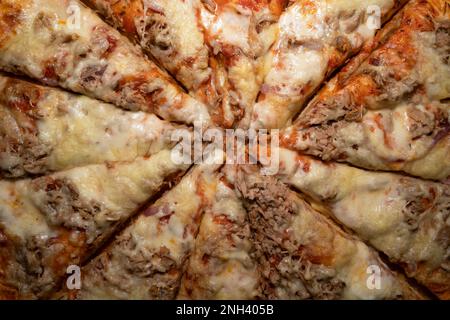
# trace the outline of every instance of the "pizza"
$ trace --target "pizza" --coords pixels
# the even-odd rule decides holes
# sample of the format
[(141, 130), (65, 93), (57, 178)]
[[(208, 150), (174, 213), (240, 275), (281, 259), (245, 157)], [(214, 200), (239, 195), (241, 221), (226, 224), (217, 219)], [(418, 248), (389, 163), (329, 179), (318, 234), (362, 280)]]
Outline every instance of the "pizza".
[[(365, 44), (370, 42), (380, 24), (391, 16), (406, 1), (400, 0), (353, 1), (339, 0), (294, 0), (280, 18), (278, 23), (279, 35), (267, 58), (266, 67), (258, 101), (253, 107), (251, 118), (251, 126), (257, 128), (279, 128), (285, 126), (301, 109), (304, 104), (311, 95), (331, 73), (339, 67), (350, 57), (362, 49)], [(372, 8), (377, 8), (373, 13)]]
[(450, 242), (448, 225), (450, 196), (450, 186), (439, 182), (426, 181), (391, 173), (371, 172), (341, 164), (330, 164), (286, 149), (281, 151), (282, 170), (278, 173), (281, 180), (305, 193), (319, 209), (334, 218), (388, 256), (391, 260), (403, 267), (407, 275), (422, 283), (430, 290), (443, 299), (449, 299), (450, 291), (450, 274), (448, 266), (450, 254), (449, 248)]
[(373, 52), (359, 63), (355, 63), (332, 81), (311, 101), (292, 126), (286, 129), (283, 137), (285, 146), (328, 160), (344, 161), (367, 169), (402, 171), (425, 179), (444, 180), (450, 176), (450, 125), (450, 105), (448, 100), (450, 96), (449, 35), (450, 30), (448, 4), (444, 1), (412, 1), (388, 24), (377, 40), (378, 44)]
[(139, 44), (148, 55), (152, 57), (189, 90), (194, 90), (207, 80), (211, 73), (209, 66), (209, 53), (203, 34), (198, 22), (198, 16), (202, 7), (201, 1), (159, 0), (154, 1), (130, 0), (119, 1), (103, 0), (83, 0), (87, 4), (98, 12), (113, 26), (121, 30), (133, 41)]
[(190, 130), (160, 119), (153, 114), (138, 111), (134, 112), (121, 110), (109, 104), (83, 96), (79, 96), (55, 88), (45, 87), (6, 76), (0, 76), (0, 175), (7, 177), (19, 177), (32, 174), (43, 174), (91, 164), (100, 164), (104, 162), (133, 160), (139, 157), (150, 156), (164, 149), (169, 149), (175, 145), (170, 136), (176, 130)]
[(210, 117), (205, 105), (189, 96), (164, 72), (143, 55), (142, 51), (136, 47), (116, 30), (104, 22), (93, 12), (77, 1), (43, 0), (2, 0), (0, 22), (2, 36), (0, 44), (0, 69), (14, 73), (22, 74), (48, 85), (60, 87), (114, 104), (129, 110), (140, 110), (153, 113), (167, 120), (193, 124), (195, 120), (208, 124)]
[(83, 285), (81, 290), (70, 291), (65, 294), (68, 298), (87, 299), (174, 299), (179, 288), (184, 263), (193, 247), (202, 212), (214, 196), (217, 165), (195, 167), (186, 174), (177, 185), (152, 204), (141, 211), (136, 219), (99, 255), (88, 263), (82, 271), (83, 277), (82, 281)]
[(200, 226), (199, 233), (195, 241), (195, 246), (186, 268), (177, 299), (221, 299), (244, 300), (255, 299), (259, 297), (260, 274), (257, 269), (257, 263), (253, 258), (254, 246), (251, 239), (250, 223), (247, 218), (247, 214), (242, 200), (239, 195), (238, 190), (234, 187), (237, 171), (237, 166), (227, 166), (222, 169), (221, 176), (217, 176), (215, 194), (209, 206), (205, 210)]
[(261, 82), (262, 57), (274, 41), (275, 24), (286, 2), (285, 0), (229, 0), (225, 1), (205, 0), (161, 0), (155, 1), (135, 0), (131, 1), (87, 0), (86, 3), (101, 13), (111, 24), (124, 32), (132, 39), (141, 45), (148, 54), (153, 57), (163, 66), (199, 100), (205, 103), (209, 109), (215, 124), (225, 127), (233, 127), (245, 116), (248, 123), (251, 108), (257, 96)]
[(275, 40), (276, 33), (275, 24), (287, 0), (206, 0), (201, 14), (201, 24), (204, 31), (206, 42), (210, 49), (212, 77), (198, 92), (196, 96), (219, 109), (218, 117), (222, 120), (224, 126), (238, 126), (241, 121), (244, 128), (249, 121), (251, 108), (257, 97), (262, 80), (262, 71), (264, 54)]
[(171, 152), (166, 149), (148, 158), (140, 158), (130, 162), (117, 162), (113, 165), (103, 164), (90, 165), (35, 178), (15, 181), (1, 181), (0, 190), (1, 247), (0, 252), (1, 273), (0, 278), (0, 297), (5, 298), (17, 298), (26, 299), (46, 297), (56, 289), (66, 274), (67, 267), (80, 264), (86, 259), (126, 220), (153, 195), (159, 192), (164, 185), (188, 168), (185, 164), (178, 165), (171, 161)]
[(15, 300), (361, 300), (450, 300), (450, 3), (442, 0), (0, 0), (0, 299)]
[[(390, 299), (398, 298), (421, 299), (421, 294), (411, 287), (405, 279), (391, 270), (382, 262), (377, 253), (362, 242), (344, 233), (324, 216), (313, 210), (311, 206), (274, 177), (262, 176), (244, 167), (239, 172), (236, 184), (242, 195), (248, 214), (253, 239), (256, 249), (254, 255), (260, 269), (261, 280), (259, 286), (261, 298), (270, 299)], [(373, 291), (367, 285), (367, 268), (378, 268), (380, 277), (379, 289)]]

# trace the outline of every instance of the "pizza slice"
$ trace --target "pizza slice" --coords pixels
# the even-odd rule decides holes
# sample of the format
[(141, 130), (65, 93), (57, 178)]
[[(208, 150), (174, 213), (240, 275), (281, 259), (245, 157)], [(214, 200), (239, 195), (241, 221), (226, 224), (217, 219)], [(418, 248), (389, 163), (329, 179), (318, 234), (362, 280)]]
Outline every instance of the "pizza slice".
[(130, 110), (138, 110), (154, 113), (167, 120), (191, 124), (195, 121), (208, 123), (210, 118), (206, 106), (192, 98), (176, 85), (170, 77), (144, 56), (142, 52), (116, 30), (104, 22), (91, 10), (78, 1), (42, 0), (3, 0), (1, 4), (0, 23), (1, 30), (0, 47), (0, 68), (6, 71), (25, 75), (49, 85), (58, 86), (102, 100)]
[(140, 212), (139, 216), (125, 229), (117, 236), (111, 244), (81, 270), (82, 278), (82, 288), (78, 290), (64, 290), (64, 295), (72, 299), (174, 299), (179, 289), (185, 262), (193, 248), (195, 239), (204, 209), (211, 201), (216, 191), (217, 171), (221, 165), (209, 165), (203, 164), (193, 168), (190, 172), (183, 177), (179, 183), (155, 202)]
[(150, 0), (82, 0), (89, 6), (98, 12), (113, 26), (125, 33), (128, 37), (141, 46), (146, 53), (152, 57), (189, 90), (195, 90), (210, 77), (211, 73), (209, 65), (209, 52), (204, 37), (203, 31), (198, 20), (202, 4), (200, 0)]
[(258, 264), (262, 278), (260, 284), (261, 298), (268, 299), (421, 299), (425, 297), (408, 283), (403, 276), (392, 271), (380, 258), (377, 252), (353, 237), (345, 233), (331, 221), (314, 209), (304, 200), (273, 176), (262, 176), (255, 172), (253, 168), (243, 167), (238, 177), (236, 185), (243, 196), (249, 219), (254, 245), (256, 249), (254, 256)]
[(171, 133), (175, 130), (187, 129), (167, 123), (150, 113), (125, 111), (108, 104), (89, 98), (72, 94), (55, 88), (44, 87), (25, 81), (0, 75), (0, 176), (11, 177), (18, 177), (28, 174), (40, 174), (53, 171), (58, 171), (84, 165), (115, 161), (133, 160), (141, 156), (149, 156), (163, 149), (169, 149), (175, 144), (171, 140)]
[(378, 47), (363, 61), (358, 65), (354, 65), (336, 78), (314, 99), (301, 114), (292, 127), (288, 128), (283, 136), (283, 145), (328, 160), (344, 161), (360, 167), (378, 170), (400, 170), (416, 176), (429, 179), (444, 180), (450, 176), (450, 114), (450, 67), (449, 63), (450, 45), (450, 12), (448, 2), (437, 0), (429, 1), (412, 1), (387, 25), (378, 41)]
[(281, 16), (278, 23), (279, 31), (278, 37), (267, 57), (265, 76), (257, 102), (253, 108), (251, 119), (251, 127), (258, 128), (280, 128), (287, 124), (301, 109), (307, 100), (330, 74), (345, 62), (350, 57), (362, 49), (364, 45), (370, 42), (380, 24), (390, 18), (406, 1), (402, 0), (349, 1), (345, 0), (295, 0), (291, 4)]
[(325, 162), (287, 150), (280, 150), (280, 171), (278, 175), (286, 183), (307, 194), (321, 211), (328, 214), (388, 256), (390, 260), (402, 266), (409, 277), (413, 277), (443, 299), (450, 299), (450, 186), (444, 184), (417, 179), (389, 173), (371, 172), (341, 164)]
[(45, 298), (59, 285), (69, 266), (74, 265), (79, 266), (128, 218), (153, 195), (160, 191), (168, 180), (187, 170), (188, 166), (183, 164), (178, 165), (171, 161), (171, 151), (164, 150), (148, 158), (141, 158), (131, 162), (121, 162), (81, 167), (33, 179), (10, 181), (4, 180), (0, 181), (0, 297), (26, 299)]
[(248, 126), (252, 107), (257, 97), (262, 81), (262, 74), (264, 63), (264, 55), (275, 40), (277, 31), (276, 24), (286, 4), (287, 0), (203, 0), (203, 6), (200, 13), (201, 23), (210, 52), (210, 65), (212, 74), (208, 81), (203, 84), (194, 95), (217, 110), (212, 114), (225, 127), (230, 127), (241, 122), (240, 126)]
[(198, 99), (207, 105), (215, 123), (223, 127), (231, 127), (244, 116), (245, 110), (251, 107), (257, 96), (261, 82), (258, 60), (275, 39), (274, 26), (285, 4), (286, 0), (192, 0), (188, 1), (178, 0), (155, 0), (151, 1), (135, 0), (83, 0), (90, 6), (100, 12), (112, 25), (121, 30), (141, 46), (147, 54), (153, 57), (179, 81)]
[(210, 206), (205, 209), (198, 236), (195, 241), (195, 247), (189, 260), (184, 274), (178, 299), (192, 299), (196, 300), (217, 299), (247, 300), (259, 297), (259, 286), (260, 278), (256, 262), (252, 259), (251, 255), (254, 250), (251, 238), (251, 233), (246, 211), (234, 185), (236, 166), (226, 166), (223, 171), (221, 177), (217, 184), (215, 196)]

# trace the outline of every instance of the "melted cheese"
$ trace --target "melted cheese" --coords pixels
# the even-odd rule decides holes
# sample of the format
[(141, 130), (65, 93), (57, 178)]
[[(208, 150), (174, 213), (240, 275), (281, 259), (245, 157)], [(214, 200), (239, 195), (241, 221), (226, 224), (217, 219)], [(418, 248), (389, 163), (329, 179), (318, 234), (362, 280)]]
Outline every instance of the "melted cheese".
[[(138, 28), (137, 35), (143, 48), (148, 51), (153, 56), (187, 88), (192, 91), (209, 78), (211, 70), (208, 66), (208, 49), (205, 43), (203, 33), (197, 19), (201, 6), (198, 0), (179, 1), (167, 0), (163, 0), (151, 1), (147, 0), (143, 2), (143, 13), (138, 15), (134, 16), (134, 23)], [(151, 40), (152, 38), (147, 29), (156, 26), (150, 25), (154, 23), (152, 15), (159, 15), (159, 12), (163, 15), (165, 30), (156, 35), (157, 38), (162, 37), (170, 44), (169, 50), (163, 50)], [(115, 14), (114, 19), (121, 21), (122, 17), (118, 14)], [(97, 2), (96, 5), (100, 9), (105, 5), (101, 2)], [(155, 9), (158, 13), (151, 12)], [(111, 14), (106, 11), (106, 15)]]
[[(326, 164), (320, 161), (304, 156), (298, 156), (294, 151), (280, 150), (281, 159), (280, 164), (282, 169), (279, 174), (285, 182), (295, 187), (326, 206), (326, 210), (347, 227), (353, 230), (362, 238), (369, 241), (374, 247), (388, 255), (392, 260), (401, 262), (405, 265), (419, 263), (428, 270), (436, 270), (442, 262), (445, 256), (444, 250), (437, 240), (437, 234), (444, 224), (443, 220), (445, 215), (440, 209), (433, 206), (430, 210), (423, 212), (420, 221), (425, 221), (414, 230), (406, 222), (408, 218), (405, 212), (410, 201), (407, 197), (406, 185), (410, 184), (419, 189), (425, 190), (434, 189), (436, 199), (431, 200), (438, 202), (448, 187), (441, 184), (385, 173), (370, 172), (339, 164)], [(426, 281), (427, 274), (422, 273), (412, 275), (421, 281)], [(343, 274), (352, 274), (347, 269)]]
[(203, 25), (207, 31), (209, 37), (224, 44), (235, 46), (243, 50), (243, 52), (249, 52), (250, 49), (249, 44), (249, 38), (251, 13), (248, 15), (238, 13), (230, 6), (224, 6), (215, 16), (205, 9), (201, 10), (200, 18)]
[[(114, 286), (114, 280), (120, 275), (127, 274), (128, 263), (137, 263), (126, 259), (127, 255), (142, 255), (144, 260), (138, 262), (148, 264), (149, 268), (155, 263), (159, 263), (153, 255), (158, 253), (163, 249), (167, 249), (169, 257), (175, 261), (179, 277), (181, 277), (181, 269), (186, 258), (192, 249), (198, 227), (197, 223), (202, 209), (215, 194), (215, 178), (214, 173), (218, 166), (212, 165), (202, 165), (196, 167), (189, 173), (173, 188), (148, 208), (126, 229), (119, 235), (119, 239), (131, 238), (136, 247), (130, 248), (124, 248), (120, 240), (113, 242), (111, 246), (97, 258), (85, 267), (83, 271), (86, 276), (83, 282), (83, 287), (78, 297), (86, 299), (105, 298), (147, 299), (152, 297), (147, 280), (139, 274), (131, 274), (122, 281), (120, 288)], [(169, 281), (173, 276), (173, 269), (166, 275), (162, 274), (161, 282)], [(98, 269), (96, 263), (97, 259), (103, 259), (107, 264), (105, 268)], [(124, 254), (123, 250), (132, 250), (132, 252)], [(152, 211), (150, 215), (145, 214)]]
[[(131, 112), (123, 111), (113, 106), (85, 97), (73, 95), (56, 89), (37, 87), (42, 97), (34, 108), (35, 112), (39, 113), (40, 117), (36, 120), (39, 144), (47, 145), (51, 150), (47, 160), (47, 167), (42, 170), (56, 171), (84, 165), (99, 163), (106, 161), (132, 160), (140, 156), (149, 156), (163, 149), (171, 148), (171, 144), (169, 134), (175, 127), (153, 115), (141, 112)], [(23, 87), (15, 86), (13, 93), (20, 97), (22, 93), (21, 90), (30, 90), (27, 86)], [(10, 95), (7, 99), (13, 99)]]
[[(411, 160), (424, 157), (434, 144), (432, 137), (422, 137), (414, 141), (412, 134), (413, 134), (408, 122), (409, 118), (408, 112), (416, 108), (422, 112), (429, 114), (430, 118), (434, 120), (434, 114), (426, 110), (423, 105), (411, 106), (413, 105), (404, 104), (396, 107), (394, 111), (390, 110), (385, 110), (374, 112), (370, 111), (363, 117), (363, 124), (364, 131), (368, 139), (366, 147), (376, 154), (380, 158), (396, 160)], [(385, 119), (377, 122), (377, 118)], [(379, 124), (382, 121), (385, 125)]]
[[(374, 36), (376, 30), (369, 27), (366, 21), (361, 20), (350, 32), (346, 30), (345, 24), (340, 15), (344, 13), (353, 13), (356, 18), (372, 5), (378, 5), (384, 18), (394, 6), (393, 0), (365, 1), (305, 1), (299, 0), (290, 6), (281, 16), (279, 22), (279, 37), (270, 55), (273, 59), (271, 68), (265, 79), (263, 88), (268, 88), (259, 102), (254, 107), (251, 127), (278, 128), (284, 126), (301, 108), (305, 100), (322, 82), (330, 72), (344, 62), (350, 52), (359, 51), (363, 44)], [(342, 37), (347, 38), (352, 46), (341, 56), (336, 52), (335, 42)], [(333, 21), (337, 21), (338, 26), (334, 25)]]
[[(428, 98), (434, 100), (448, 99), (450, 96), (450, 65), (443, 62), (443, 54), (439, 55), (435, 46), (436, 36), (436, 32), (423, 32), (421, 33), (415, 34), (414, 43), (419, 52), (417, 66), (421, 70), (418, 70), (420, 77), (425, 85)], [(443, 47), (441, 50), (445, 50)]]
[[(175, 172), (184, 170), (188, 167), (187, 163), (178, 165), (172, 162), (171, 154), (171, 150), (163, 150), (147, 159), (145, 158), (139, 158), (132, 162), (114, 165), (113, 168), (108, 168), (104, 165), (95, 165), (72, 169), (69, 173), (71, 181), (79, 187), (80, 194), (87, 199), (95, 199), (100, 202), (113, 211), (121, 211), (125, 209), (134, 208), (150, 197), (151, 193), (157, 191), (163, 182), (164, 177)], [(65, 177), (65, 172), (55, 174), (56, 177)]]
[[(449, 103), (443, 99), (450, 97), (450, 67), (445, 64), (445, 45), (440, 47), (436, 41), (442, 13), (437, 12), (421, 13), (421, 19), (429, 15), (436, 21), (435, 30), (424, 32), (416, 31), (421, 26), (410, 26), (409, 20), (414, 18), (416, 5), (420, 10), (431, 10), (422, 8), (420, 4), (413, 2), (399, 16), (400, 26), (389, 25), (382, 31), (384, 39), (368, 58), (366, 52), (354, 60), (356, 64), (364, 60), (359, 67), (355, 65), (335, 78), (330, 86), (321, 92), (299, 119), (298, 123), (306, 122), (322, 125), (315, 128), (302, 129), (294, 125), (298, 137), (296, 147), (310, 154), (339, 161), (345, 161), (358, 166), (369, 169), (403, 171), (413, 175), (428, 179), (444, 180), (449, 176), (450, 158), (443, 155), (449, 152), (448, 136), (445, 126), (449, 116)], [(355, 102), (363, 104), (362, 121), (343, 121), (342, 116), (347, 107), (353, 108)], [(397, 65), (398, 51), (405, 46), (414, 54)], [(332, 156), (327, 148), (324, 135), (328, 139), (335, 149)], [(326, 120), (337, 120), (332, 129), (326, 124)], [(381, 80), (387, 82), (375, 90)], [(369, 61), (383, 61), (379, 65)], [(317, 117), (310, 122), (308, 116)], [(373, 70), (375, 74), (370, 74), (367, 70)], [(408, 39), (408, 44), (404, 43), (404, 39)], [(394, 77), (393, 72), (399, 77)]]
[(54, 235), (45, 218), (33, 204), (28, 197), (24, 196), (28, 191), (30, 180), (22, 180), (24, 181), (16, 182), (0, 181), (0, 223), (5, 230), (10, 234), (18, 237), (23, 240), (36, 235), (40, 235), (43, 237), (50, 237)]
[[(345, 287), (343, 298), (346, 299), (363, 299), (367, 300), (386, 299), (392, 299), (401, 294), (404, 293), (402, 286), (407, 287), (406, 281), (392, 273), (384, 264), (373, 251), (361, 242), (354, 243), (356, 250), (351, 263), (339, 270), (339, 277), (342, 277), (346, 283), (351, 283), (351, 285)], [(372, 269), (369, 268), (378, 268), (381, 272), (379, 280), (380, 288), (369, 287), (368, 283), (372, 284), (369, 278), (372, 274), (367, 272)], [(408, 292), (407, 288), (405, 291)]]
[(420, 177), (442, 180), (448, 179), (450, 176), (450, 157), (448, 156), (450, 152), (450, 135), (448, 135), (438, 142), (435, 147), (428, 152), (426, 157), (420, 158), (411, 162), (406, 164), (404, 168), (405, 172), (410, 172)]
[[(326, 259), (325, 266), (331, 269), (334, 274), (333, 277), (345, 283), (342, 299), (391, 299), (395, 297), (400, 293), (408, 297), (413, 291), (402, 277), (397, 276), (383, 263), (374, 250), (369, 248), (362, 242), (351, 238), (341, 233), (339, 229), (328, 222), (319, 213), (315, 211), (304, 202), (295, 196), (291, 194), (288, 201), (296, 201), (297, 214), (294, 218), (290, 230), (293, 240), (314, 254), (317, 254), (320, 259)], [(382, 271), (379, 289), (372, 289), (367, 285), (370, 274), (367, 273), (368, 267), (375, 265)]]
[[(220, 181), (217, 186), (215, 198), (210, 209), (206, 211), (201, 224), (199, 234), (196, 240), (196, 247), (189, 261), (187, 269), (187, 275), (200, 280), (187, 290), (184, 278), (179, 298), (208, 299), (251, 299), (256, 296), (259, 279), (255, 265), (252, 261), (250, 255), (251, 245), (248, 239), (242, 239), (234, 236), (233, 232), (229, 231), (227, 226), (217, 222), (219, 218), (225, 217), (229, 223), (243, 228), (246, 214), (242, 204), (237, 197), (236, 192)], [(219, 248), (212, 252), (208, 245), (210, 238), (220, 242)], [(203, 261), (204, 254), (213, 256), (213, 262), (207, 263)]]
[(198, 183), (202, 183), (201, 171), (197, 169), (193, 172), (181, 180), (179, 184), (172, 189), (152, 206), (156, 208), (166, 206), (173, 215), (169, 218), (167, 225), (161, 228), (158, 221), (168, 213), (162, 209), (156, 214), (149, 217), (141, 216), (129, 230), (133, 235), (139, 239), (138, 243), (138, 247), (142, 250), (158, 251), (160, 247), (167, 247), (170, 251), (170, 255), (180, 263), (186, 252), (190, 250), (193, 244), (194, 236), (190, 231), (185, 234), (185, 230), (191, 225), (198, 214), (202, 204), (202, 199), (199, 193), (198, 187)]
[[(434, 115), (439, 114), (443, 115), (445, 119), (449, 114), (448, 105), (437, 102), (426, 103), (427, 105), (400, 102), (393, 108), (387, 108), (375, 111), (370, 110), (365, 113), (361, 121), (345, 122), (340, 122), (341, 126), (336, 126), (335, 132), (325, 132), (324, 135), (334, 136), (332, 142), (335, 148), (347, 156), (344, 161), (365, 168), (383, 170), (404, 171), (412, 175), (428, 179), (443, 180), (449, 176), (450, 164), (450, 158), (445, 156), (449, 149), (449, 138), (441, 124), (439, 129)], [(321, 132), (316, 136), (315, 128), (307, 129), (297, 129), (294, 124), (293, 129), (298, 131), (295, 147), (299, 150), (307, 150), (311, 154), (324, 155), (317, 144), (317, 139), (320, 139)], [(425, 129), (429, 128), (431, 134), (420, 134), (416, 137), (412, 125), (420, 128), (421, 122), (413, 117), (418, 112), (425, 118), (429, 118), (429, 123), (424, 124)], [(444, 137), (440, 136), (444, 132)], [(305, 135), (307, 139), (303, 139)]]
[[(98, 202), (102, 205), (104, 210), (99, 212), (94, 218), (98, 228), (102, 232), (111, 225), (111, 221), (117, 221), (128, 217), (140, 205), (154, 193), (158, 191), (167, 176), (188, 167), (184, 165), (176, 165), (171, 160), (170, 151), (164, 150), (148, 159), (139, 159), (130, 163), (116, 164), (113, 168), (109, 168), (105, 165), (93, 165), (56, 173), (49, 177), (56, 179), (65, 179), (75, 187), (79, 193), (80, 200), (86, 203)], [(48, 201), (44, 190), (35, 191), (33, 187), (33, 180), (27, 179), (13, 183), (7, 182), (0, 182), (4, 185), (0, 189), (1, 201), (0, 205), (1, 220), (5, 225), (7, 231), (23, 238), (42, 233), (48, 236), (52, 235), (46, 221), (47, 209), (44, 201)]]
[[(45, 66), (52, 59), (60, 60), (59, 67), (65, 70), (57, 70), (58, 84), (65, 88), (107, 101), (128, 109), (139, 109), (147, 111), (153, 106), (146, 105), (146, 90), (152, 90), (155, 86), (162, 87), (163, 91), (159, 95), (164, 96), (154, 110), (159, 115), (165, 119), (191, 123), (195, 120), (209, 122), (209, 116), (206, 106), (184, 94), (180, 89), (167, 80), (167, 76), (150, 61), (144, 58), (141, 52), (117, 31), (105, 23), (89, 9), (77, 1), (69, 2), (53, 0), (33, 0), (29, 7), (23, 8), (22, 15), (26, 18), (18, 28), (16, 36), (12, 37), (8, 43), (0, 49), (0, 66), (13, 72), (17, 69), (29, 76), (36, 79), (41, 80), (47, 76)], [(89, 68), (102, 66), (105, 68), (98, 84), (88, 87), (82, 85), (83, 72)], [(134, 90), (126, 88), (116, 91), (119, 80), (128, 78), (132, 78), (144, 79), (148, 89)], [(113, 47), (105, 59), (95, 52), (103, 52), (111, 47), (107, 39), (94, 40), (92, 34), (96, 32), (105, 35), (97, 28), (102, 28), (115, 39)], [(72, 24), (73, 21), (78, 21), (71, 13), (72, 6), (79, 12), (79, 24)], [(38, 24), (50, 24), (50, 26), (43, 26)], [(72, 37), (70, 41), (63, 40)], [(80, 59), (80, 55), (86, 56)]]
[(270, 71), (266, 78), (266, 84), (273, 86), (277, 86), (277, 94), (288, 97), (297, 94), (300, 86), (304, 84), (310, 83), (315, 85), (319, 83), (323, 78), (327, 65), (326, 61), (321, 53), (317, 51), (305, 50), (301, 47), (298, 50), (281, 53), (276, 57), (274, 62), (276, 66), (281, 66), (278, 68), (276, 67)]
[(158, 7), (162, 9), (169, 25), (168, 29), (170, 30), (171, 35), (175, 37), (177, 53), (185, 57), (195, 56), (204, 46), (203, 35), (198, 26), (197, 16), (196, 16), (199, 4), (196, 0), (179, 1), (167, 0), (144, 0), (144, 11), (149, 8)]
[[(54, 146), (49, 165), (52, 170), (58, 170), (79, 165), (94, 163), (99, 163), (104, 161), (131, 160), (140, 156), (147, 156), (163, 148), (169, 147), (167, 139), (163, 136), (164, 130), (172, 127), (155, 116), (143, 113), (126, 113), (106, 104), (100, 104), (87, 98), (80, 98), (70, 104), (64, 104), (68, 109), (63, 116), (59, 116), (57, 110), (51, 110), (50, 117), (38, 122), (40, 140)], [(44, 102), (43, 108), (53, 108), (55, 100), (50, 99)]]

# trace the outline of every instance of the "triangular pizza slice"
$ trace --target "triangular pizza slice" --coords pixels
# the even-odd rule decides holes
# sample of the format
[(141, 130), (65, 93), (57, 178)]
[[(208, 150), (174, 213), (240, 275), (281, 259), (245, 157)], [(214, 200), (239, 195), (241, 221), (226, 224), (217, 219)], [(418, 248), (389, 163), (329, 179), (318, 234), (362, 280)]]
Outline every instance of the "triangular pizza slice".
[(130, 110), (140, 110), (154, 113), (165, 119), (190, 124), (196, 121), (209, 122), (210, 118), (206, 106), (187, 95), (166, 73), (161, 70), (124, 36), (103, 21), (90, 9), (77, 0), (70, 1), (50, 0), (5, 0), (1, 2), (0, 19), (0, 69), (14, 73), (23, 74), (49, 85), (58, 86), (102, 100)]
[(386, 255), (394, 262), (403, 267), (407, 275), (416, 279), (441, 298), (450, 299), (450, 186), (440, 183), (421, 180), (390, 173), (371, 172), (341, 164), (325, 162), (287, 150), (280, 150), (280, 171), (278, 175), (286, 183), (296, 188), (309, 196), (319, 209), (329, 214)]
[(107, 0), (82, 0), (89, 6), (98, 12), (110, 24), (123, 32), (142, 47), (145, 52), (152, 57), (189, 90), (195, 90), (210, 77), (211, 71), (209, 65), (209, 53), (199, 20), (202, 5), (200, 0), (191, 0), (187, 1), (179, 0), (119, 0), (115, 1)]
[(283, 135), (283, 145), (328, 160), (343, 161), (365, 168), (379, 170), (400, 170), (422, 178), (444, 180), (450, 176), (450, 83), (450, 10), (447, 2), (437, 0), (429, 1), (412, 1), (390, 22), (382, 32), (376, 49), (364, 59), (360, 59), (336, 78), (316, 96), (301, 114), (292, 127), (288, 128)]
[(251, 256), (254, 248), (251, 238), (251, 231), (245, 208), (237, 190), (234, 186), (237, 166), (226, 166), (222, 171), (222, 175), (217, 183), (215, 195), (210, 206), (206, 208), (200, 227), (199, 233), (195, 241), (195, 247), (189, 260), (184, 274), (180, 291), (177, 299), (192, 299), (196, 300), (215, 299), (232, 299), (246, 300), (259, 298), (259, 289), (260, 275), (256, 263)]
[(231, 127), (244, 116), (245, 111), (253, 105), (261, 83), (259, 58), (266, 52), (275, 38), (274, 25), (285, 5), (286, 0), (188, 0), (155, 0), (151, 1), (135, 0), (130, 1), (122, 0), (117, 1), (103, 0), (84, 0), (87, 4), (98, 11), (114, 26), (123, 31), (138, 43), (147, 53), (153, 57), (164, 67), (198, 99), (207, 105), (215, 123), (224, 127)]
[(205, 206), (209, 205), (216, 191), (217, 183), (217, 171), (220, 165), (209, 165), (203, 164), (193, 168), (183, 177), (179, 183), (155, 202), (144, 209), (128, 227), (118, 234), (116, 238), (96, 257), (81, 269), (81, 280), (82, 286), (80, 290), (63, 290), (63, 295), (72, 299), (174, 299), (179, 289), (185, 263), (193, 247)]
[(279, 35), (267, 57), (265, 77), (258, 100), (253, 109), (251, 119), (251, 126), (257, 128), (281, 128), (293, 118), (301, 109), (306, 101), (332, 72), (342, 65), (348, 58), (361, 50), (365, 44), (369, 43), (382, 23), (391, 17), (406, 1), (402, 0), (359, 0), (355, 1), (341, 0), (297, 0), (292, 2), (279, 19)]
[(344, 232), (329, 219), (314, 209), (296, 193), (272, 176), (262, 176), (252, 168), (243, 167), (235, 182), (243, 196), (252, 233), (252, 240), (256, 249), (253, 255), (258, 264), (261, 276), (260, 288), (261, 298), (268, 299), (420, 299), (425, 297), (408, 283), (404, 277), (390, 269), (382, 260), (376, 251), (354, 237)]
[(68, 169), (78, 166), (101, 163), (108, 161), (129, 161), (141, 156), (149, 156), (163, 149), (169, 149), (176, 143), (171, 141), (174, 130), (188, 130), (160, 119), (155, 115), (143, 112), (124, 111), (112, 105), (89, 98), (69, 93), (59, 89), (41, 86), (22, 80), (0, 75), (0, 176), (11, 177), (18, 177), (28, 174), (40, 174)]
[(71, 265), (79, 266), (128, 218), (153, 195), (160, 191), (166, 182), (187, 170), (188, 165), (173, 163), (171, 151), (164, 150), (148, 158), (140, 158), (132, 162), (121, 162), (80, 167), (37, 178), (13, 181), (4, 180), (0, 181), (0, 242), (0, 297), (13, 298), (45, 298), (57, 287)]

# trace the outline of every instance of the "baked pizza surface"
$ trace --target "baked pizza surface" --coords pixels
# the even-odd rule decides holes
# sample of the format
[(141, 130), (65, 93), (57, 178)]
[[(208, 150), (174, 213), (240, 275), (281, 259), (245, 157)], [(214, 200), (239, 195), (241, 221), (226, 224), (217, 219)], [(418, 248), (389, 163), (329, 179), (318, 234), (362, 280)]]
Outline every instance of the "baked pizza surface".
[(0, 175), (8, 177), (18, 177), (30, 174), (38, 174), (67, 169), (78, 166), (114, 161), (132, 160), (138, 157), (149, 156), (163, 149), (170, 149), (174, 144), (170, 139), (171, 132), (182, 127), (160, 119), (153, 114), (142, 112), (129, 112), (116, 108), (112, 105), (82, 96), (78, 96), (55, 88), (45, 87), (8, 77), (0, 76), (0, 106), (2, 139), (0, 143)]
[(328, 160), (344, 161), (365, 168), (380, 170), (402, 171), (420, 177), (437, 180), (446, 180), (449, 176), (450, 128), (449, 99), (450, 94), (449, 35), (450, 30), (448, 4), (440, 1), (413, 1), (406, 6), (385, 28), (375, 41), (375, 49), (368, 56), (365, 52), (343, 74), (339, 74), (313, 99), (291, 127), (285, 130), (285, 146)]
[(223, 299), (256, 300), (275, 299), (387, 299), (450, 299), (450, 2), (443, 0), (0, 0), (0, 299), (175, 299), (188, 300)]
[(133, 45), (116, 30), (105, 23), (91, 10), (77, 2), (54, 0), (26, 0), (22, 1), (12, 0), (1, 2), (6, 7), (2, 14), (2, 41), (0, 45), (0, 64), (3, 70), (26, 75), (47, 85), (58, 86), (102, 100), (130, 110), (140, 110), (154, 113), (167, 120), (190, 123), (196, 120), (208, 122), (209, 116), (205, 105), (185, 94), (181, 88), (150, 60), (144, 58), (142, 51)]
[(242, 0), (208, 1), (194, 0), (190, 1), (172, 0), (153, 1), (137, 0), (130, 1), (86, 0), (87, 4), (96, 9), (115, 26), (122, 30), (138, 43), (162, 65), (198, 99), (206, 104), (215, 123), (223, 127), (230, 127), (246, 116), (245, 123), (249, 122), (250, 110), (257, 96), (262, 80), (262, 58), (274, 41), (275, 35), (275, 25), (285, 5), (286, 0)]
[(319, 210), (333, 217), (367, 241), (374, 247), (386, 254), (392, 261), (398, 263), (405, 271), (407, 275), (416, 279), (438, 295), (448, 299), (450, 281), (448, 271), (448, 228), (450, 193), (450, 185), (388, 173), (370, 172), (340, 164), (331, 164), (287, 150), (281, 150), (282, 169), (278, 174), (283, 181), (308, 195)]

